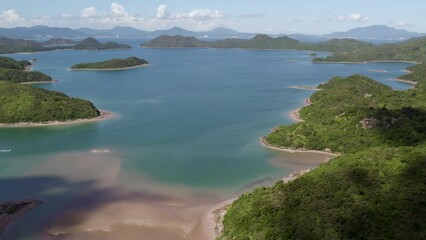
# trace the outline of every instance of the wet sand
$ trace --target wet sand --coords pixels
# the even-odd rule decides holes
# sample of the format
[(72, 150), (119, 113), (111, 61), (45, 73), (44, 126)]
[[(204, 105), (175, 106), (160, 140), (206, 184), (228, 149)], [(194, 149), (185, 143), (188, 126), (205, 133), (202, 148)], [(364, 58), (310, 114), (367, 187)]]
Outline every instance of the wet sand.
[[(100, 146), (101, 152), (90, 149), (80, 152), (72, 152), (55, 155), (46, 160), (36, 164), (25, 171), (22, 178), (43, 178), (47, 176), (63, 179), (66, 183), (58, 185), (53, 183), (43, 184), (41, 193), (36, 196), (44, 202), (42, 208), (37, 208), (39, 216), (46, 219), (37, 233), (31, 237), (35, 239), (153, 239), (161, 240), (178, 239), (212, 239), (206, 224), (206, 215), (213, 206), (231, 196), (212, 189), (205, 190), (159, 183), (140, 173), (132, 172), (122, 167), (125, 161), (116, 149)], [(29, 189), (20, 189), (27, 194), (31, 194), (32, 189), (39, 189), (35, 180), (33, 184), (25, 186)], [(15, 224), (14, 228), (8, 229), (10, 234), (19, 231), (19, 224)], [(62, 196), (60, 200), (51, 201), (50, 197), (55, 195)], [(9, 190), (15, 194), (22, 194), (15, 190)], [(33, 215), (31, 219), (39, 219)], [(51, 211), (54, 205), (55, 211)]]

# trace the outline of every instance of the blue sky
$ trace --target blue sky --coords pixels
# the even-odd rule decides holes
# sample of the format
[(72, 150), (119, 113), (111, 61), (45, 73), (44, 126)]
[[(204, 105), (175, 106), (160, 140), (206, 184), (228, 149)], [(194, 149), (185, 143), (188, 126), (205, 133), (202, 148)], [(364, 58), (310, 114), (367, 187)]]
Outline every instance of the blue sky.
[(102, 28), (110, 28), (116, 26), (129, 26), (145, 30), (165, 29), (175, 26), (181, 27), (191, 30), (208, 30), (218, 27), (226, 27), (245, 32), (274, 33), (296, 33), (319, 34), (347, 30), (352, 28), (380, 24), (401, 28), (411, 31), (426, 32), (426, 1), (422, 0), (407, 1), (395, 0), (356, 0), (231, 0), (150, 0), (146, 1), (138, 0), (38, 0), (1, 0), (0, 7), (0, 27), (6, 27), (44, 25), (77, 28), (81, 27)]

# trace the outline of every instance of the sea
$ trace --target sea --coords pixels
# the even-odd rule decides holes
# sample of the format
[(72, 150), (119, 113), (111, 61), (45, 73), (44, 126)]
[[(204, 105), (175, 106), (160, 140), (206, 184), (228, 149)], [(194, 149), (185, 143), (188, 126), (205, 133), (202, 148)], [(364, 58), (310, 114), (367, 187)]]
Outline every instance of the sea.
[[(266, 149), (258, 143), (259, 138), (268, 134), (273, 127), (294, 123), (287, 113), (302, 106), (304, 102), (315, 91), (291, 88), (295, 86), (317, 86), (335, 76), (345, 77), (355, 74), (366, 75), (397, 90), (409, 89), (412, 85), (395, 81), (411, 63), (313, 64), (309, 51), (221, 49), (156, 49), (140, 48), (139, 44), (148, 39), (116, 39), (115, 41), (132, 45), (134, 49), (97, 51), (64, 50), (24, 54), (12, 54), (4, 55), (18, 60), (37, 59), (32, 69), (49, 75), (58, 82), (33, 86), (66, 93), (68, 96), (90, 100), (99, 109), (114, 113), (114, 118), (102, 121), (75, 125), (0, 129), (0, 202), (34, 199), (43, 201), (40, 206), (17, 218), (2, 232), (1, 239), (113, 239), (120, 235), (124, 239), (132, 239), (129, 233), (136, 239), (144, 234), (152, 239), (184, 239), (188, 236), (201, 236), (196, 229), (206, 211), (215, 204), (249, 191), (256, 187), (272, 185), (281, 178), (295, 171), (314, 167), (326, 161), (329, 156), (309, 153), (287, 153)], [(149, 66), (121, 71), (70, 71), (70, 67), (75, 63), (94, 62), (131, 56), (143, 58), (150, 62)], [(331, 53), (317, 52), (320, 57)]]

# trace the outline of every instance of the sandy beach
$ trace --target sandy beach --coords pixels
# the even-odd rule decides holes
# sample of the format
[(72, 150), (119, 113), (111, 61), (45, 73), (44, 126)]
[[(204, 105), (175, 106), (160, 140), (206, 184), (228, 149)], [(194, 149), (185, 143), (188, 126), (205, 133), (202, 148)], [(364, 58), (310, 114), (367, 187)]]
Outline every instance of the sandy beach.
[(394, 78), (393, 80), (400, 82), (408, 83), (409, 84), (415, 85), (418, 83), (415, 81), (402, 79), (398, 78)]
[(119, 68), (114, 68), (98, 69), (74, 69), (70, 68), (69, 70), (74, 71), (119, 71), (123, 70), (134, 69), (136, 68), (148, 66), (150, 64), (143, 64), (139, 65), (129, 67)]
[(39, 123), (28, 122), (12, 123), (11, 124), (7, 123), (2, 123), (1, 122), (0, 127), (6, 128), (23, 127), (34, 127), (51, 126), (55, 126), (70, 125), (88, 123), (101, 121), (113, 118), (116, 116), (112, 113), (107, 111), (100, 111), (100, 116), (92, 118), (86, 119), (81, 119), (65, 121), (54, 121)]
[(274, 146), (272, 145), (267, 142), (265, 137), (263, 137), (259, 139), (259, 143), (261, 143), (264, 147), (275, 150), (288, 152), (293, 153), (313, 153), (324, 154), (332, 156), (339, 156), (342, 154), (325, 151), (313, 150), (301, 149), (297, 149)]
[(294, 89), (307, 90), (317, 91), (322, 90), (318, 88), (313, 86), (291, 86), (287, 88), (290, 88)]

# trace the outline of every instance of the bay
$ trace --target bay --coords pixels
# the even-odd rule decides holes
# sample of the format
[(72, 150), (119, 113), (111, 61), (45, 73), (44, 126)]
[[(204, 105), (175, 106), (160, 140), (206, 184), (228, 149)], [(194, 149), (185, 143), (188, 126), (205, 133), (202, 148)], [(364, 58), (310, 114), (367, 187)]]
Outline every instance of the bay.
[[(0, 128), (0, 149), (13, 149), (13, 152), (0, 152), (0, 183), (4, 192), (0, 195), (1, 201), (29, 198), (43, 199), (44, 204), (13, 224), (4, 234), (23, 239), (41, 231), (55, 219), (71, 209), (103, 204), (115, 197), (120, 190), (133, 191), (143, 189), (150, 192), (160, 192), (183, 198), (180, 194), (209, 196), (216, 201), (226, 198), (260, 185), (270, 185), (278, 179), (296, 170), (313, 167), (324, 161), (324, 156), (281, 153), (263, 148), (258, 142), (259, 137), (268, 134), (270, 128), (284, 124), (292, 124), (287, 112), (302, 106), (305, 98), (314, 92), (291, 88), (298, 85), (316, 86), (335, 76), (344, 77), (355, 74), (364, 74), (398, 90), (403, 90), (412, 86), (394, 81), (410, 63), (328, 64), (316, 64), (311, 62), (310, 51), (267, 51), (232, 49), (150, 49), (138, 48), (134, 39), (127, 41), (135, 47), (131, 50), (97, 51), (56, 51), (27, 54), (13, 54), (8, 56), (18, 59), (38, 59), (33, 69), (48, 74), (60, 82), (36, 86), (92, 101), (100, 109), (113, 112), (117, 117), (102, 122), (65, 126), (26, 128)], [(113, 58), (124, 58), (131, 56), (143, 58), (150, 62), (149, 66), (123, 71), (69, 71), (70, 66), (77, 63), (101, 61)], [(100, 195), (97, 189), (115, 188)], [(200, 196), (198, 203), (209, 202)], [(91, 201), (91, 197), (103, 200)], [(328, 53), (318, 53), (322, 57)], [(128, 198), (126, 194), (119, 199)], [(29, 219), (40, 219), (35, 222)]]

